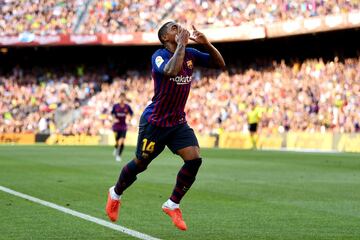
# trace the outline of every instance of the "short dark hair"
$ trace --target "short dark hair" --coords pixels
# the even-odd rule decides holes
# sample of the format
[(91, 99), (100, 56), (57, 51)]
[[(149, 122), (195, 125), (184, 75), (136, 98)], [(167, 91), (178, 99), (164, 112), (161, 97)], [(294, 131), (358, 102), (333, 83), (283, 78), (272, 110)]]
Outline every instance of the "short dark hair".
[(173, 22), (171, 21), (169, 21), (167, 22), (161, 26), (161, 27), (158, 32), (158, 37), (161, 43), (164, 44), (164, 42), (162, 38), (166, 33), (168, 25), (169, 24)]

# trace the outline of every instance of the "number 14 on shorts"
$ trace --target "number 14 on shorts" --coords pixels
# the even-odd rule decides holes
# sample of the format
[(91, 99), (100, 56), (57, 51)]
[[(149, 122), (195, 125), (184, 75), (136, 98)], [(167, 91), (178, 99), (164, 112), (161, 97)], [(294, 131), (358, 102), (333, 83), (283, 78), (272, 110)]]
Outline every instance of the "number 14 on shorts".
[(143, 142), (142, 148), (142, 152), (153, 153), (154, 151), (155, 146), (155, 142), (151, 141), (147, 141), (149, 140), (146, 138), (144, 138), (142, 142)]

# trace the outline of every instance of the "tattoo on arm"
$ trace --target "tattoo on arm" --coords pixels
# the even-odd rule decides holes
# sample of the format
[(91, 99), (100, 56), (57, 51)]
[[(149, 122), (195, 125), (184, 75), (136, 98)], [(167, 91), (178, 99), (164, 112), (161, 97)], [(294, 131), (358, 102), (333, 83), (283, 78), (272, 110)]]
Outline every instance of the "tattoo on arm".
[(174, 54), (167, 63), (164, 68), (164, 71), (165, 75), (172, 76), (176, 76), (179, 72), (181, 70), (185, 54), (185, 45), (178, 44), (178, 45)]

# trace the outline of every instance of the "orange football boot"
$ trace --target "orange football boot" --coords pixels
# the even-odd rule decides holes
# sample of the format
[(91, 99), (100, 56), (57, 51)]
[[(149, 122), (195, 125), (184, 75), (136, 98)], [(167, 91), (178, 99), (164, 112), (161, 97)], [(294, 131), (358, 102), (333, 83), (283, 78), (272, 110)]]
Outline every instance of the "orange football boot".
[(179, 229), (184, 231), (188, 229), (187, 228), (186, 224), (182, 218), (182, 213), (180, 209), (180, 208), (171, 209), (163, 206), (162, 208), (165, 213), (170, 216), (172, 220), (174, 225)]
[(119, 200), (115, 200), (111, 198), (110, 192), (109, 191), (106, 207), (106, 212), (110, 220), (114, 222), (117, 221), (119, 213), (119, 210), (121, 206), (121, 201)]

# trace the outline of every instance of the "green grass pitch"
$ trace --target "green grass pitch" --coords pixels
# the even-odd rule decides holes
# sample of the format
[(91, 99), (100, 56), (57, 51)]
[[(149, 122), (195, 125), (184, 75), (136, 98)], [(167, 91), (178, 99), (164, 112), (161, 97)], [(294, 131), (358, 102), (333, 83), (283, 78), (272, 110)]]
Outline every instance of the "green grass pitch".
[[(178, 171), (182, 163), (179, 158), (168, 151), (162, 153), (124, 194), (119, 225), (162, 239), (277, 239), (302, 239), (360, 239), (360, 154), (303, 153), (266, 151), (252, 151), (203, 149), (202, 154), (204, 161), (195, 183), (181, 203), (184, 218), (188, 226), (188, 231), (182, 233), (172, 225), (170, 220), (161, 210), (161, 205), (170, 195)], [(93, 146), (19, 146), (1, 145), (0, 150), (0, 185), (101, 219), (107, 219), (104, 210), (108, 187), (114, 184), (123, 165), (133, 156), (134, 148), (127, 147), (123, 156), (124, 160), (120, 164), (114, 161), (111, 147)], [(0, 191), (0, 239), (135, 239), (127, 235)]]

